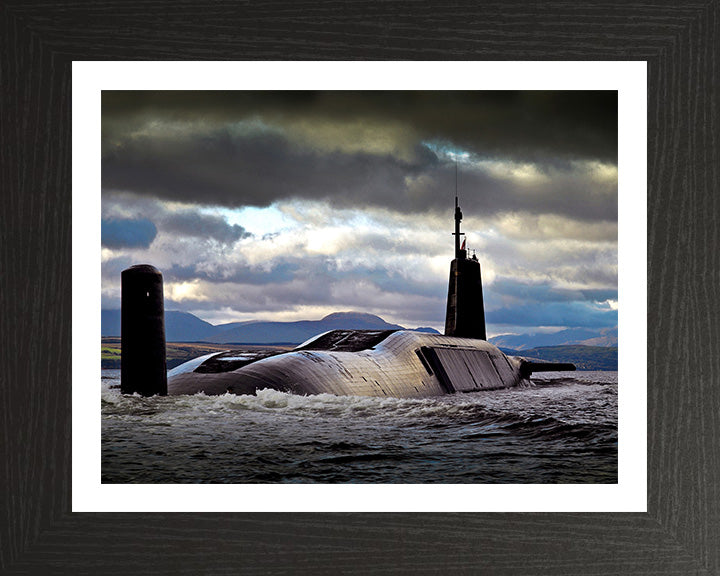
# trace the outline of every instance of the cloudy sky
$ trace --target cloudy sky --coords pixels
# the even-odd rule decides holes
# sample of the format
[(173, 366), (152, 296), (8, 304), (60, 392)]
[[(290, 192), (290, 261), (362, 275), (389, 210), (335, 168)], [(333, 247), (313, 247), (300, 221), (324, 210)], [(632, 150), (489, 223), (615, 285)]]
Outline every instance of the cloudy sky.
[(449, 263), (453, 256), (453, 216), (456, 179), (469, 250), (475, 250), (482, 265), (488, 335), (556, 330), (568, 327), (609, 327), (617, 325), (617, 92), (192, 92), (102, 92), (102, 308), (120, 308), (120, 271), (135, 263), (152, 263), (164, 273), (166, 308), (188, 311), (212, 323), (259, 319), (282, 320), (318, 319), (334, 311), (361, 310), (408, 327), (431, 326), (443, 331)]

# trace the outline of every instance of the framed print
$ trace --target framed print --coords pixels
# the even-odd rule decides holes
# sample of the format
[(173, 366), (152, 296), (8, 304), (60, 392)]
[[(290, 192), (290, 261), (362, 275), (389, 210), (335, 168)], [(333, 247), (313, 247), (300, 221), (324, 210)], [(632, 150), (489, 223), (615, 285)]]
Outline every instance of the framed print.
[[(712, 574), (720, 572), (720, 533), (718, 392), (716, 262), (713, 249), (717, 241), (718, 71), (714, 57), (719, 18), (717, 1), (678, 6), (585, 4), (581, 6), (518, 4), (435, 6), (429, 3), (393, 4), (380, 3), (296, 5), (181, 4), (168, 13), (162, 6), (137, 3), (86, 7), (60, 2), (48, 7), (9, 2), (0, 11), (2, 131), (0, 135), (0, 171), (6, 206), (0, 211), (2, 336), (1, 471), (0, 572), (10, 574), (177, 573), (179, 567), (189, 573), (363, 573), (624, 574)], [(72, 62), (141, 60), (266, 60), (529, 61), (646, 62), (647, 77), (647, 218), (636, 223), (647, 249), (647, 348), (622, 352), (646, 365), (648, 413), (628, 415), (647, 422), (646, 450), (647, 470), (645, 508), (603, 512), (545, 511), (539, 504), (511, 512), (475, 511), (472, 506), (378, 509), (308, 512), (300, 506), (264, 514), (229, 502), (226, 513), (194, 503), (185, 506), (201, 512), (144, 511), (118, 514), (124, 503), (116, 502), (112, 512), (72, 511), (79, 482), (72, 467), (76, 417), (72, 387), (86, 360), (73, 352), (73, 313), (94, 303), (79, 297), (72, 282), (74, 233), (100, 223), (73, 219), (72, 174), (82, 168), (84, 159), (72, 154)], [(158, 499), (177, 490), (176, 485), (158, 484)]]
[[(74, 357), (97, 357), (97, 343), (86, 341), (98, 331), (97, 293), (102, 293), (104, 319), (118, 309), (119, 268), (146, 261), (163, 271), (169, 335), (176, 307), (189, 319), (238, 314), (237, 306), (261, 316), (230, 316), (227, 343), (249, 341), (236, 331), (262, 328), (267, 317), (303, 319), (300, 323), (273, 322), (267, 330), (299, 329), (314, 311), (330, 319), (352, 316), (409, 325), (414, 315), (432, 332), (353, 333), (353, 338), (381, 336), (372, 346), (335, 353), (304, 345), (234, 371), (170, 370), (167, 380), (169, 398), (135, 400), (121, 396), (112, 370), (104, 371), (102, 397), (98, 396), (97, 358), (74, 372), (73, 511), (645, 511), (645, 374), (643, 361), (621, 364), (618, 379), (635, 383), (618, 389), (605, 381), (613, 372), (584, 373), (573, 389), (556, 384), (504, 393), (476, 389), (453, 370), (452, 348), (438, 348), (446, 364), (433, 370), (453, 376), (442, 386), (462, 388), (450, 396), (437, 394), (431, 374), (417, 358), (442, 345), (461, 346), (464, 365), (482, 357), (474, 342), (491, 342), (509, 316), (547, 326), (563, 317), (577, 329), (618, 324), (617, 295), (621, 291), (619, 339), (641, 343), (645, 340), (644, 224), (645, 126), (645, 76), (645, 63), (437, 62), (397, 63), (111, 63), (75, 62), (73, 75), (74, 147), (74, 220), (93, 223), (74, 230), (74, 297), (87, 305), (75, 308)], [(433, 335), (443, 329), (447, 270), (434, 271), (452, 246), (440, 223), (452, 202), (452, 175), (457, 170), (467, 222), (480, 220), (456, 246), (464, 264), (484, 267), (483, 293), (467, 302), (486, 302), (488, 338), (455, 340)], [(249, 368), (256, 383), (263, 366), (272, 373), (255, 395), (238, 381)], [(102, 206), (95, 192), (99, 169), (97, 109), (102, 106)], [(502, 137), (484, 134), (496, 130), (484, 117), (503, 118)], [(288, 378), (292, 397), (272, 379), (294, 370)], [(236, 362), (250, 352), (241, 348), (218, 357)], [(101, 241), (101, 273), (88, 273)], [(453, 486), (446, 498), (433, 498), (436, 484)], [(623, 413), (637, 415), (616, 425), (617, 396)], [(102, 409), (102, 444), (96, 433), (99, 402)], [(230, 225), (243, 236), (218, 239)], [(554, 132), (551, 146), (535, 134), (547, 130)], [(326, 331), (315, 327), (295, 344)], [(617, 156), (625, 174), (617, 189)], [(267, 344), (282, 344), (284, 338), (273, 333)], [(181, 420), (186, 402), (199, 403)], [(464, 246), (481, 248), (473, 260)], [(481, 362), (472, 368), (478, 380), (483, 373)], [(196, 410), (213, 416), (198, 422)], [(300, 390), (304, 371), (313, 375)], [(183, 91), (199, 83), (208, 90)], [(199, 127), (194, 117), (211, 119)], [(452, 90), (430, 90), (436, 83)]]

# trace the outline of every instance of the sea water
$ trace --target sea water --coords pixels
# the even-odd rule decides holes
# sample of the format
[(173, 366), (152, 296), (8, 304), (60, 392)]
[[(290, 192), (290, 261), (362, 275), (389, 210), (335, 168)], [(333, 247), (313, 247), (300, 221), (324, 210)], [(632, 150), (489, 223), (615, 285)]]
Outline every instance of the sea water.
[(102, 370), (102, 482), (107, 483), (617, 483), (617, 422), (618, 372), (539, 373), (530, 387), (449, 395), (427, 399), (373, 398), (329, 395), (299, 396), (272, 390), (259, 391), (255, 396), (179, 396), (146, 398), (120, 394), (120, 370)]

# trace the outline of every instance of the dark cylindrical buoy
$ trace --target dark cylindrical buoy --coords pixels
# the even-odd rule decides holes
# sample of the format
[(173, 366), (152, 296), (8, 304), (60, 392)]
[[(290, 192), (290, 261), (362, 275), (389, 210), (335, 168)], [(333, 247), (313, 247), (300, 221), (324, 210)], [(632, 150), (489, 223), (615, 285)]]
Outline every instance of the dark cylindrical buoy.
[(122, 271), (121, 350), (121, 393), (126, 394), (137, 393), (144, 396), (167, 395), (166, 343), (165, 338), (163, 287), (162, 273), (151, 265), (136, 265)]

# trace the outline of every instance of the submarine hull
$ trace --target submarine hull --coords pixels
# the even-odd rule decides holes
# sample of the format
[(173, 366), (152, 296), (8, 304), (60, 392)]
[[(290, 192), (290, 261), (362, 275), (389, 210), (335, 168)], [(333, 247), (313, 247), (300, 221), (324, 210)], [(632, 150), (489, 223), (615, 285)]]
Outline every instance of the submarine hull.
[(319, 335), (290, 352), (257, 358), (247, 358), (232, 351), (209, 355), (177, 367), (168, 374), (168, 394), (254, 394), (257, 390), (270, 389), (305, 395), (326, 393), (342, 395), (407, 398), (423, 398), (458, 392), (467, 392), (512, 387), (527, 381), (527, 368), (521, 360), (507, 356), (487, 341), (407, 331), (383, 331), (337, 330)]

